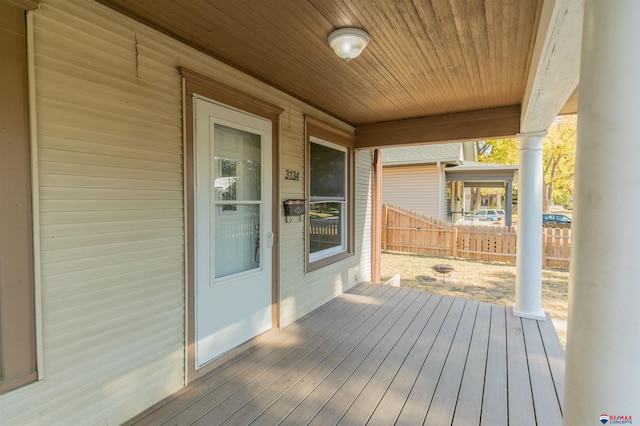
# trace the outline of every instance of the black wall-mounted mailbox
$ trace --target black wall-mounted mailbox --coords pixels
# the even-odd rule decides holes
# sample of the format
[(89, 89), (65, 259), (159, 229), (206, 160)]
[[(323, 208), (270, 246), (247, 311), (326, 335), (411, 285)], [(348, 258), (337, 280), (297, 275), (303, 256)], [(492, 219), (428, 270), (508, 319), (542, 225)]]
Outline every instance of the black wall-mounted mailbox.
[[(285, 217), (298, 216), (302, 221), (302, 217), (306, 211), (305, 206), (306, 204), (304, 199), (290, 199), (283, 202), (284, 208)], [(290, 221), (287, 219), (287, 224)]]

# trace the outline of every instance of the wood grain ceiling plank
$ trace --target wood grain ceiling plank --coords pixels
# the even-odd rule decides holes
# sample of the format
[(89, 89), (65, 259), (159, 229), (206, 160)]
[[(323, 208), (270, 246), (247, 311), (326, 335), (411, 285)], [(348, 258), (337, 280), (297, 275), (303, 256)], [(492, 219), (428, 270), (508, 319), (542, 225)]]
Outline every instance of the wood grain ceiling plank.
[[(388, 53), (381, 50), (379, 31), (384, 21), (369, 13), (370, 8), (368, 4), (361, 8), (360, 3), (354, 7), (354, 2), (326, 1), (317, 0), (312, 3), (335, 28), (349, 26), (360, 27), (369, 32), (372, 38), (370, 44), (362, 55), (348, 64), (342, 64), (348, 68), (352, 68), (357, 71), (357, 81), (352, 81), (352, 87), (360, 86), (356, 95), (363, 96), (368, 100), (364, 103), (376, 102), (376, 109), (387, 111), (403, 107), (395, 104), (394, 88), (398, 86), (398, 80), (384, 61)], [(360, 104), (357, 108), (366, 113), (366, 106)], [(379, 9), (375, 8), (376, 15), (379, 15)], [(361, 79), (362, 75), (366, 74), (367, 78)], [(360, 22), (369, 22), (366, 26)]]
[[(348, 7), (342, 2), (328, 0), (314, 2), (324, 15), (340, 24), (357, 25), (352, 23), (369, 22), (367, 29), (372, 34), (372, 42), (362, 56), (375, 56), (381, 58), (378, 67), (369, 80), (374, 85), (373, 92), (380, 91), (383, 97), (377, 99), (377, 107), (393, 114), (395, 108), (409, 108), (414, 115), (422, 115), (429, 112), (421, 109), (421, 105), (429, 105), (443, 84), (433, 84), (425, 90), (429, 82), (424, 79), (425, 75), (433, 75), (433, 66), (424, 67), (426, 57), (428, 61), (431, 55), (425, 55), (421, 52), (417, 42), (418, 39), (425, 39), (422, 23), (416, 18), (411, 1), (399, 2), (377, 2), (372, 5), (367, 2), (349, 2), (353, 7)], [(410, 40), (411, 46), (406, 45), (403, 40)], [(423, 93), (429, 94), (429, 99), (424, 99)], [(392, 104), (396, 99), (400, 100), (400, 104)], [(395, 83), (400, 81), (405, 82), (400, 86)], [(353, 10), (359, 11), (357, 15), (353, 14)], [(338, 8), (337, 12), (332, 12), (333, 8)], [(407, 117), (403, 110), (402, 116)], [(408, 22), (410, 16), (414, 17)], [(432, 48), (425, 51), (431, 52)]]
[[(178, 35), (187, 40), (194, 39), (187, 32), (200, 28), (206, 31), (210, 31), (212, 23), (208, 19), (211, 9), (207, 3), (203, 0), (195, 0), (187, 7), (181, 7), (180, 3), (169, 0), (157, 0), (153, 2), (122, 0), (113, 1), (109, 0), (103, 0), (102, 2), (116, 9), (152, 24), (156, 28), (161, 27), (165, 32), (169, 32)], [(193, 13), (193, 10), (198, 10), (202, 13), (197, 14)]]
[[(464, 60), (461, 50), (460, 42), (456, 30), (449, 0), (433, 0), (431, 3), (431, 9), (436, 25), (430, 26), (427, 30), (432, 38), (436, 41), (437, 53), (442, 65), (446, 79), (446, 84), (449, 86), (452, 96), (449, 100), (451, 105), (447, 112), (451, 112), (459, 110), (460, 99), (464, 98), (464, 93), (468, 85), (461, 84), (464, 77), (462, 67)], [(421, 17), (427, 10), (427, 8), (418, 8)]]
[(520, 12), (519, 21), (523, 28), (518, 30), (518, 45), (521, 52), (528, 52), (518, 57), (521, 62), (520, 66), (522, 70), (522, 86), (515, 88), (523, 94), (526, 90), (526, 85), (528, 76), (528, 72), (531, 66), (532, 57), (537, 34), (537, 30), (539, 23), (543, 1), (539, 0), (533, 0), (523, 4)]
[[(416, 65), (419, 66), (426, 63), (427, 69), (423, 68), (423, 72), (428, 73), (429, 77), (428, 92), (428, 96), (425, 100), (434, 106), (436, 110), (439, 106), (449, 102), (449, 100), (455, 97), (455, 93), (449, 83), (449, 77), (441, 71), (447, 67), (444, 64), (440, 47), (441, 39), (431, 28), (436, 26), (437, 20), (435, 13), (431, 7), (427, 9), (423, 9), (415, 5), (415, 1), (411, 1), (407, 13), (402, 15), (408, 17), (405, 21), (413, 36), (417, 41), (417, 47), (416, 51), (418, 58)], [(427, 111), (426, 115), (432, 114), (432, 111)]]
[(416, 80), (421, 80), (420, 76), (416, 75), (415, 68), (411, 66), (411, 50), (397, 42), (398, 36), (404, 37), (405, 29), (394, 22), (399, 14), (396, 9), (389, 6), (396, 6), (396, 3), (383, 2), (378, 4), (373, 13), (371, 8), (362, 8), (365, 21), (374, 22), (373, 28), (369, 30), (372, 34), (371, 50), (366, 52), (366, 59), (373, 58), (372, 62), (377, 63), (376, 72), (369, 81), (369, 85), (376, 88), (379, 98), (385, 102), (379, 108), (387, 114), (393, 114), (404, 116), (419, 107), (420, 104), (415, 97), (420, 92), (411, 84), (402, 85), (402, 81), (413, 83)]
[(500, 24), (496, 25), (496, 15), (495, 17), (496, 2), (485, 2), (485, 6), (484, 10), (485, 16), (485, 36), (488, 48), (485, 62), (486, 66), (483, 71), (484, 71), (486, 79), (489, 85), (489, 89), (488, 102), (495, 102), (494, 95), (494, 91), (498, 84), (498, 75), (497, 71), (498, 67), (497, 60), (498, 56), (496, 46), (498, 35), (497, 29)]
[(521, 12), (526, 11), (526, 6), (532, 2), (526, 1), (521, 1), (517, 9), (513, 9), (509, 16), (509, 20), (506, 29), (505, 34), (509, 39), (505, 43), (507, 51), (504, 53), (507, 58), (504, 65), (506, 82), (509, 82), (504, 87), (506, 96), (510, 99), (517, 96), (521, 96), (526, 79), (516, 77), (516, 74), (522, 75), (526, 75), (525, 67), (527, 54), (519, 55), (515, 52), (527, 52), (528, 44), (528, 39), (523, 42), (522, 31), (528, 26), (527, 17)]
[[(443, 90), (447, 88), (442, 81), (434, 71), (437, 66), (434, 60), (434, 50), (424, 32), (424, 24), (415, 15), (412, 2), (395, 3), (394, 8), (389, 10), (388, 19), (390, 23), (389, 32), (389, 41), (391, 49), (401, 53), (401, 59), (393, 63), (393, 72), (400, 76), (402, 81), (407, 82), (404, 86), (407, 95), (420, 110), (420, 115), (427, 115), (433, 113), (431, 105), (436, 104), (447, 97)], [(399, 96), (406, 96), (401, 92)]]
[[(230, 65), (351, 124), (402, 119), (482, 109), (519, 103), (523, 95), (526, 69), (531, 55), (533, 31), (542, 0), (306, 0), (233, 0), (194, 0), (187, 2), (168, 0), (100, 0), (154, 26)], [(363, 28), (371, 34), (371, 43), (360, 57), (347, 64), (338, 60), (328, 46), (326, 38), (331, 29), (348, 26)]]
[[(252, 51), (247, 53), (253, 58), (253, 72), (268, 69), (271, 76), (270, 80), (279, 85), (288, 85), (304, 98), (323, 96), (332, 98), (334, 100), (326, 99), (327, 104), (321, 106), (325, 109), (337, 107), (345, 103), (345, 94), (351, 99), (358, 93), (348, 93), (358, 85), (353, 82), (360, 77), (346, 68), (337, 71), (335, 67), (343, 65), (330, 49), (326, 41), (326, 37), (332, 28), (315, 9), (309, 8), (303, 12), (299, 11), (301, 2), (293, 2), (274, 14), (265, 2), (257, 2), (255, 12), (261, 16), (260, 27), (253, 28), (251, 40), (255, 40)], [(295, 55), (282, 55), (283, 50), (287, 52), (296, 52)], [(290, 73), (297, 68), (302, 69), (301, 73)], [(228, 31), (239, 25), (234, 23)], [(306, 16), (310, 14), (318, 16)], [(279, 58), (274, 60), (269, 58)]]
[(484, 18), (483, 2), (479, 0), (474, 1), (458, 2), (451, 2), (453, 21), (459, 38), (463, 60), (465, 64), (468, 85), (467, 86), (466, 98), (475, 109), (483, 108), (482, 101), (488, 94), (488, 86), (485, 75), (483, 71), (484, 61), (487, 55), (487, 46), (485, 34), (486, 22)]
[[(496, 14), (496, 61), (495, 70), (498, 84), (494, 87), (494, 91), (495, 95), (494, 102), (504, 102), (503, 98), (510, 87), (511, 82), (508, 77), (508, 73), (511, 68), (509, 60), (512, 54), (509, 48), (509, 41), (514, 38), (513, 27), (511, 20), (512, 16), (510, 11), (505, 11), (497, 7), (494, 10)], [(500, 91), (495, 91), (496, 86)]]
[[(251, 15), (246, 7), (240, 7), (242, 2), (217, 2), (223, 5), (232, 6), (227, 11), (216, 8), (214, 3), (200, 0), (196, 3), (179, 3), (171, 1), (161, 0), (160, 5), (156, 2), (132, 2), (128, 0), (103, 0), (109, 5), (118, 2), (118, 9), (135, 17), (144, 16), (143, 21), (157, 28), (161, 27), (167, 32), (175, 35), (180, 39), (237, 68), (253, 75), (260, 75), (255, 71), (266, 68), (273, 69), (273, 63), (281, 65), (282, 61), (268, 61), (273, 56), (256, 54), (264, 50), (263, 46), (257, 46), (256, 40), (261, 41), (269, 38), (262, 35), (252, 35), (250, 40), (246, 32), (241, 31), (249, 25), (241, 20)], [(252, 64), (259, 61), (255, 59), (266, 57), (267, 63), (263, 59), (252, 68), (245, 63), (238, 59), (253, 58)], [(273, 73), (277, 75), (288, 69), (286, 63), (279, 69), (275, 69)], [(303, 87), (309, 81), (301, 81), (299, 86)], [(277, 81), (267, 81), (277, 87)], [(266, 2), (248, 2), (254, 4), (263, 4)], [(276, 47), (273, 53), (280, 54)]]

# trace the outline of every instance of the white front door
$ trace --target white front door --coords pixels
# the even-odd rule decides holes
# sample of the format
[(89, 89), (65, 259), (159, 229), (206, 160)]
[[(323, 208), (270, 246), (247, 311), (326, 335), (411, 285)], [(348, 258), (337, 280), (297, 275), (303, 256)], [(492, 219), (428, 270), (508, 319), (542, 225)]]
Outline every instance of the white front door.
[(195, 126), (195, 174), (196, 178), (195, 215), (195, 360), (197, 369), (228, 350), (272, 328), (272, 273), (271, 268), (273, 237), (271, 230), (271, 149), (272, 123), (267, 120), (194, 96)]

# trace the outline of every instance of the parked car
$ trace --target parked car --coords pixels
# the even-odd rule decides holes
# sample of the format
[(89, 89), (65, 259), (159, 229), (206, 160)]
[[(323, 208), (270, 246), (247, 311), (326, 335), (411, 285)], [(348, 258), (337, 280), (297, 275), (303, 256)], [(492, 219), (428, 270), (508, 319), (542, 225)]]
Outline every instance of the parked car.
[(486, 221), (500, 223), (504, 222), (505, 211), (501, 209), (479, 209), (468, 218), (471, 220)]
[(562, 214), (543, 214), (543, 226), (551, 226), (570, 227), (572, 221), (570, 217), (566, 215)]

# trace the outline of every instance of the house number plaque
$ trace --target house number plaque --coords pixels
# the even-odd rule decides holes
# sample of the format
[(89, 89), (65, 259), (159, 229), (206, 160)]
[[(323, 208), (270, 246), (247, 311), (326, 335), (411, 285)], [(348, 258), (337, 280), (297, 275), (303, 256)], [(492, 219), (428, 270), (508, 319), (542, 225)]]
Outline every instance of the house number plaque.
[(289, 169), (285, 170), (285, 180), (299, 181), (300, 177), (300, 173), (299, 171), (291, 170), (287, 170)]

